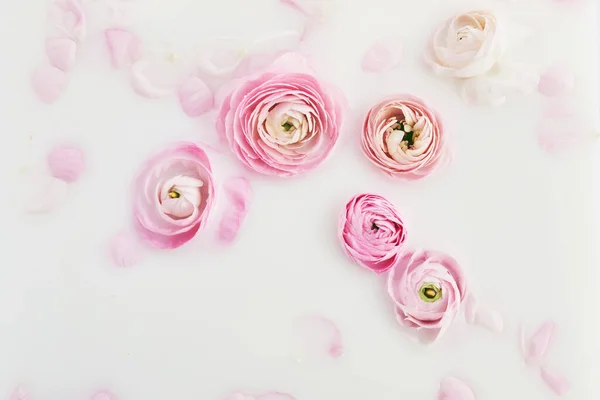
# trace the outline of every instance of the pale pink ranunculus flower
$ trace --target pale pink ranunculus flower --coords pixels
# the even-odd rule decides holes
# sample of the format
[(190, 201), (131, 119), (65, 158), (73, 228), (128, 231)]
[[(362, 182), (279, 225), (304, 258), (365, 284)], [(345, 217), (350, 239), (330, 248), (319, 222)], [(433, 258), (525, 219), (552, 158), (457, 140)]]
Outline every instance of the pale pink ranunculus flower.
[(410, 95), (402, 94), (387, 97), (372, 107), (365, 118), (361, 138), (362, 150), (370, 161), (389, 175), (409, 180), (416, 180), (427, 176), (443, 162), (449, 160), (449, 153), (446, 147), (446, 135), (443, 124), (438, 114), (420, 99)]
[(425, 57), (426, 61), (437, 75), (454, 78), (467, 78), (479, 76), (489, 71), (498, 61), (504, 53), (506, 46), (506, 40), (504, 28), (496, 15), (490, 11), (476, 10), (459, 14), (445, 22), (435, 33), (432, 38)]
[(170, 249), (179, 247), (192, 239), (205, 224), (213, 202), (215, 192), (210, 162), (205, 152), (195, 144), (182, 142), (175, 145), (155, 155), (144, 163), (134, 183), (134, 213), (137, 231), (152, 247)]
[(338, 138), (342, 119), (342, 101), (337, 90), (319, 81), (303, 56), (296, 53), (286, 53), (278, 58), (263, 71), (238, 80), (229, 87), (233, 88), (221, 103), (216, 125), (217, 129), (238, 159), (248, 167), (262, 174), (282, 176), (293, 176), (312, 170), (324, 161), (333, 148)]
[(339, 222), (339, 233), (342, 247), (349, 258), (360, 266), (379, 274), (386, 272), (398, 261), (406, 236), (406, 229), (403, 221), (395, 206), (383, 197), (373, 194), (360, 194), (351, 198), (342, 213)]
[(467, 293), (466, 279), (460, 266), (454, 258), (441, 252), (426, 250), (410, 250), (403, 253), (388, 275), (388, 292), (394, 303), (398, 322), (405, 328), (407, 332), (423, 343), (430, 343), (436, 340), (446, 331), (457, 313)]

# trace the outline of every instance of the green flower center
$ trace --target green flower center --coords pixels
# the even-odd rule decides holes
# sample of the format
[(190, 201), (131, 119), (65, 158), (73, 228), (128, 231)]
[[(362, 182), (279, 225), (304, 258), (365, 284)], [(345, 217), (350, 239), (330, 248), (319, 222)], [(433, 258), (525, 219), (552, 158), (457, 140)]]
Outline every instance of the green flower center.
[(432, 283), (426, 283), (420, 288), (419, 293), (421, 299), (426, 302), (432, 303), (441, 299), (442, 297), (442, 289), (438, 286)]
[(372, 230), (376, 231), (380, 229), (378, 225), (377, 226), (375, 222), (373, 222), (371, 228)]
[(281, 126), (285, 132), (288, 132), (292, 127), (293, 129), (294, 125), (286, 121)]

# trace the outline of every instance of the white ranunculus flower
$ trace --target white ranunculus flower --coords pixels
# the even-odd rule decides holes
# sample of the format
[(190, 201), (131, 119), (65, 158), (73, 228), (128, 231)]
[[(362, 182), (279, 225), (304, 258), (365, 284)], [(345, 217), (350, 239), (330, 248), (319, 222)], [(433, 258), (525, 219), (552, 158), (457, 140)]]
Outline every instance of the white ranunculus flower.
[(425, 59), (438, 75), (454, 78), (469, 78), (479, 76), (489, 71), (498, 61), (504, 52), (506, 45), (505, 31), (496, 15), (489, 11), (471, 11), (454, 16), (438, 29), (432, 39)]

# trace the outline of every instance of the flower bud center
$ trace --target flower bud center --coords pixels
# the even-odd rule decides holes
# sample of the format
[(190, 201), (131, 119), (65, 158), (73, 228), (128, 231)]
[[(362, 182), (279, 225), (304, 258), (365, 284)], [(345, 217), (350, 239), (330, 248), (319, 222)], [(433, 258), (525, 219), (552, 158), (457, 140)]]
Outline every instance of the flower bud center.
[(442, 290), (438, 285), (431, 283), (427, 283), (422, 285), (419, 291), (420, 298), (426, 302), (434, 302), (442, 298)]
[(168, 194), (170, 198), (179, 198), (181, 195), (177, 191), (171, 190)]

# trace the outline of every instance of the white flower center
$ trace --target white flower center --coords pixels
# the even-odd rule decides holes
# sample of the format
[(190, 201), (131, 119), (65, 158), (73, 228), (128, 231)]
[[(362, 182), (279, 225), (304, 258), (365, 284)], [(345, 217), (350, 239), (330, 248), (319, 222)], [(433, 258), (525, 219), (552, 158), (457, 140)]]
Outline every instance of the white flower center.
[(159, 200), (164, 212), (171, 217), (178, 219), (186, 218), (192, 215), (196, 209), (200, 206), (202, 198), (200, 189), (204, 184), (202, 180), (185, 176), (179, 175), (170, 179), (163, 184), (159, 197)]
[(309, 130), (309, 123), (305, 115), (301, 111), (297, 110), (295, 105), (291, 103), (283, 103), (270, 110), (265, 122), (265, 128), (268, 134), (272, 137), (274, 142), (283, 145), (288, 145), (297, 143), (304, 139), (307, 135)]

